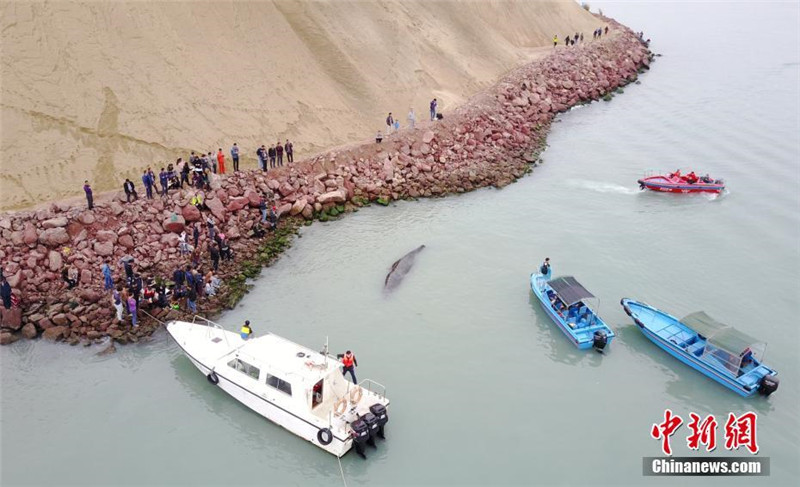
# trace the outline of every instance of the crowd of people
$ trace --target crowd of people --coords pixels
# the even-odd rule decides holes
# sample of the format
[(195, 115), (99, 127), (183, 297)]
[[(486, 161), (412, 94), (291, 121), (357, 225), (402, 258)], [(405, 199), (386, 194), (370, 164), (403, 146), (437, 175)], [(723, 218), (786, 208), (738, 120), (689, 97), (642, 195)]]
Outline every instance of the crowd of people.
[[(385, 133), (387, 137), (389, 135), (400, 130), (400, 120), (394, 117), (392, 112), (389, 112), (385, 120), (386, 128)], [(429, 105), (430, 113), (430, 120), (433, 121), (443, 118), (441, 114), (438, 111), (438, 100), (435, 98), (431, 100)], [(411, 107), (407, 115), (408, 126), (411, 130), (415, 128), (417, 120), (416, 114), (413, 107)], [(376, 136), (376, 143), (381, 143), (384, 137), (384, 133), (382, 130), (378, 130)]]
[[(574, 35), (569, 34), (565, 36), (564, 41), (565, 46), (575, 45), (576, 44), (584, 41), (584, 37), (583, 33), (576, 32)], [(598, 28), (593, 31), (593, 39), (597, 39), (601, 38), (603, 34), (608, 34), (609, 28), (607, 25), (605, 28)], [(553, 46), (554, 48), (558, 45), (559, 39), (557, 35), (553, 35)]]
[[(152, 168), (148, 167), (142, 171), (141, 181), (143, 185), (146, 199), (153, 199), (157, 194), (163, 198), (168, 196), (170, 190), (177, 190), (186, 187), (210, 191), (211, 174), (226, 174), (226, 156), (221, 147), (216, 152), (210, 151), (198, 154), (192, 151), (187, 161), (179, 157), (175, 163), (169, 163), (166, 167), (162, 167), (157, 175)], [(265, 171), (283, 166), (284, 155), (287, 163), (294, 163), (294, 152), (293, 143), (286, 139), (285, 143), (278, 142), (268, 148), (263, 144), (256, 152), (261, 170)], [(130, 178), (126, 178), (123, 184), (123, 191), (128, 203), (138, 200), (139, 196), (136, 185)], [(235, 142), (230, 149), (230, 159), (233, 164), (233, 171), (238, 173), (240, 160), (240, 148)], [(83, 186), (89, 210), (94, 208), (93, 190), (87, 179)]]

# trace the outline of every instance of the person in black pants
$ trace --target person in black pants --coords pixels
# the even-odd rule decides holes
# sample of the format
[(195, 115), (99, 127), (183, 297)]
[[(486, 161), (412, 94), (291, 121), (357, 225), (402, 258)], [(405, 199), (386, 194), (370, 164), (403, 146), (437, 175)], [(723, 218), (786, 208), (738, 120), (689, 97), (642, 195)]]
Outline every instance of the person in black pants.
[(220, 253), (217, 248), (217, 246), (212, 243), (209, 246), (210, 255), (214, 271), (217, 272), (219, 264), (220, 257)]
[(274, 146), (270, 146), (268, 150), (268, 154), (270, 163), (270, 168), (274, 168), (276, 167), (275, 162), (276, 164), (276, 150)]

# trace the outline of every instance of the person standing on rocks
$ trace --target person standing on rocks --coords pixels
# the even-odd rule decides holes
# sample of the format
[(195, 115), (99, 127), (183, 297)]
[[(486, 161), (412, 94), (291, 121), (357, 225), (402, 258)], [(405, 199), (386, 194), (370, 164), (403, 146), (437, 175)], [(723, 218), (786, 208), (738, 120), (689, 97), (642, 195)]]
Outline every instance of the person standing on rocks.
[(275, 165), (276, 159), (276, 151), (275, 147), (271, 145), (268, 150), (268, 154), (270, 163), (270, 168), (273, 169), (277, 166)]
[(146, 197), (147, 199), (151, 199), (153, 198), (152, 191), (152, 182), (151, 184), (149, 173), (145, 170), (144, 172), (143, 170), (142, 181), (146, 191)]
[(129, 296), (127, 302), (128, 306), (128, 310), (131, 316), (132, 327), (138, 327), (137, 303), (136, 299), (132, 296)]
[(194, 285), (190, 285), (188, 290), (187, 297), (187, 305), (188, 309), (191, 313), (196, 314), (197, 312), (196, 302), (198, 297), (197, 292)]
[(86, 195), (88, 205), (88, 209), (91, 210), (93, 209), (93, 195), (92, 190), (88, 181), (89, 180), (85, 180), (85, 183), (83, 187), (84, 190)]
[(260, 211), (262, 216), (261, 221), (262, 224), (266, 222), (267, 218), (267, 206), (265, 197), (262, 195), (259, 202), (259, 209)]
[(609, 30), (609, 27), (607, 26), (606, 25), (604, 33), (607, 35)]
[(283, 156), (284, 148), (281, 144), (280, 141), (277, 141), (276, 147), (277, 165), (280, 167), (284, 166), (283, 165)]
[(387, 127), (386, 134), (388, 135), (393, 131), (394, 125), (394, 120), (391, 112), (390, 111), (386, 119), (386, 123)]
[[(223, 152), (221, 148), (218, 149), (217, 158), (217, 168), (219, 172), (218, 173), (221, 174), (225, 174), (225, 157)], [(213, 172), (217, 173), (217, 170)]]
[(189, 253), (188, 245), (186, 239), (187, 239), (187, 235), (185, 231), (182, 231), (179, 237), (178, 245), (180, 254), (185, 255)]
[(116, 318), (118, 321), (122, 321), (123, 317), (122, 287), (123, 286), (117, 286), (117, 288), (112, 291), (111, 299), (114, 307), (116, 311)]
[(106, 260), (104, 262), (101, 268), (104, 279), (104, 289), (107, 291), (112, 290), (114, 286), (111, 268)]
[(293, 163), (293, 144), (288, 140), (290, 139), (286, 139), (285, 146), (285, 150), (287, 157), (287, 163)]
[(10, 284), (3, 275), (0, 279), (0, 296), (2, 299), (3, 306), (6, 310), (10, 310), (12, 307), (12, 290)]
[(267, 152), (264, 145), (262, 145), (257, 151), (257, 155), (259, 162), (260, 167), (263, 171), (267, 172)]
[(194, 247), (197, 248), (199, 243), (200, 233), (200, 224), (198, 221), (193, 227), (193, 235)]
[(436, 98), (434, 98), (430, 103), (430, 113), (431, 121), (434, 121), (436, 118), (438, 106), (438, 102)]
[(409, 110), (407, 117), (407, 118), (409, 125), (409, 127), (413, 130), (415, 127), (416, 120), (416, 116), (413, 107)]
[(580, 42), (582, 43), (584, 40), (584, 36), (582, 32), (580, 35)]
[(209, 242), (208, 246), (209, 248), (210, 256), (212, 263), (213, 269), (215, 272), (218, 271), (219, 266), (220, 254), (216, 246), (213, 242)]
[(126, 195), (126, 203), (130, 203), (132, 197), (134, 201), (138, 200), (138, 196), (135, 190), (135, 186), (127, 177), (123, 185), (123, 188)]
[(159, 176), (159, 181), (162, 189), (161, 196), (165, 198), (168, 194), (169, 178), (168, 174), (162, 166)]
[(230, 151), (231, 152), (231, 156), (233, 163), (234, 172), (238, 172), (239, 170), (239, 148), (236, 143), (234, 143)]
[(554, 35), (553, 38), (553, 46), (555, 49), (558, 43), (558, 39), (557, 35)]

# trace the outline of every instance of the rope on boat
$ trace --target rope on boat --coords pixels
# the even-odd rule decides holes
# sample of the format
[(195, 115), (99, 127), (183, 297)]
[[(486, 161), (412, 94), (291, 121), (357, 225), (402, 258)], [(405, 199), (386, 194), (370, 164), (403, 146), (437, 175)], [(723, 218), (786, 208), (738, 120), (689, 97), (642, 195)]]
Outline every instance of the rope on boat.
[(339, 465), (340, 471), (342, 478), (344, 486), (345, 487), (347, 487), (347, 484), (343, 470), (341, 462), (341, 458), (337, 456), (337, 460)]

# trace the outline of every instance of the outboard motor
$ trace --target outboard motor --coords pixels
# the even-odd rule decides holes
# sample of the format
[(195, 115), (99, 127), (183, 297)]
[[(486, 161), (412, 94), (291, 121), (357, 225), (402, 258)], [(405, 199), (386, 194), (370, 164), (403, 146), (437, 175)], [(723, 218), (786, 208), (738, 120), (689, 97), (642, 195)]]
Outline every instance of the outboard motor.
[(385, 439), (384, 431), (384, 427), (388, 420), (388, 413), (385, 406), (379, 403), (377, 403), (369, 407), (371, 413), (376, 416), (379, 427), (378, 428), (377, 434), (380, 438)]
[(370, 438), (369, 427), (363, 419), (358, 419), (351, 423), (350, 426), (352, 430), (351, 436), (353, 437), (353, 443), (357, 452), (362, 458), (366, 459), (365, 446)]
[(368, 428), (369, 436), (367, 443), (374, 447), (376, 446), (374, 440), (377, 435), (378, 431), (380, 427), (379, 425), (377, 416), (370, 412), (367, 412), (359, 418), (366, 423)]
[(593, 335), (593, 346), (598, 352), (602, 353), (608, 342), (607, 339), (607, 335), (605, 331), (601, 330), (596, 330)]
[(776, 376), (772, 375), (767, 376), (763, 377), (759, 385), (759, 393), (767, 397), (778, 389), (779, 384), (779, 380)]

